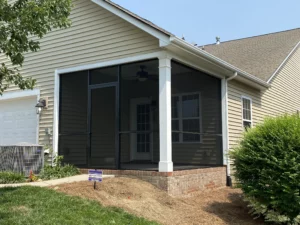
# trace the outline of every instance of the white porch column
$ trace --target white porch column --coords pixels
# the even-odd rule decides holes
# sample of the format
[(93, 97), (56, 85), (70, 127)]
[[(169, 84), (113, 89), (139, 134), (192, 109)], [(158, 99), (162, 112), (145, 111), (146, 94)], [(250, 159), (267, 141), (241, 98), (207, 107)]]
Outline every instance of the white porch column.
[(171, 57), (167, 56), (163, 56), (159, 58), (159, 120), (160, 126), (159, 124), (160, 134), (160, 153), (159, 172), (173, 172), (172, 151), (172, 130), (171, 125), (172, 121), (171, 114)]

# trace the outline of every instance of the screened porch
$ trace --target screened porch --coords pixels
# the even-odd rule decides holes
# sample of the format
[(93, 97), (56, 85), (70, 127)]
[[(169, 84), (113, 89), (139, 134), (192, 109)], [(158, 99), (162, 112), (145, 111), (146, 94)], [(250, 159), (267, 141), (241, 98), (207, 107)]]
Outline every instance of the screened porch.
[(162, 171), (191, 169), (212, 166), (219, 166), (223, 164), (222, 153), (221, 88), (221, 80), (217, 78), (191, 68), (172, 60), (168, 65), (160, 59), (151, 60), (65, 74), (60, 74), (59, 127), (59, 154), (64, 156), (65, 162), (75, 165), (80, 168), (90, 168), (136, 170), (157, 170)]

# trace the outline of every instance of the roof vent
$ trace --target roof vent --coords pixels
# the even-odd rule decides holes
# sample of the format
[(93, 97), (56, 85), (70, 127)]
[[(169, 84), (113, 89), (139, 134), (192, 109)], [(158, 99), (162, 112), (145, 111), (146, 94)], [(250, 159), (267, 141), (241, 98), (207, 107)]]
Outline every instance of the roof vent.
[(218, 35), (216, 38), (216, 45), (219, 45), (220, 43), (220, 37)]

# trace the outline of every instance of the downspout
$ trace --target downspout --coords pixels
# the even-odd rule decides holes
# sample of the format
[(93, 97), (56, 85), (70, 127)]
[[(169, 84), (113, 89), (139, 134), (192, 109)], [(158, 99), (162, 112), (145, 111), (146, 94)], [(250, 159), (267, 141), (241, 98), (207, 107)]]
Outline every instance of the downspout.
[(226, 185), (231, 187), (232, 185), (231, 173), (230, 168), (231, 164), (230, 166), (229, 146), (229, 135), (228, 118), (228, 81), (235, 79), (238, 75), (238, 74), (236, 71), (233, 76), (226, 79), (225, 80), (225, 115), (226, 133), (226, 150), (225, 148), (226, 155), (226, 159), (227, 163), (226, 172), (227, 177), (226, 178)]

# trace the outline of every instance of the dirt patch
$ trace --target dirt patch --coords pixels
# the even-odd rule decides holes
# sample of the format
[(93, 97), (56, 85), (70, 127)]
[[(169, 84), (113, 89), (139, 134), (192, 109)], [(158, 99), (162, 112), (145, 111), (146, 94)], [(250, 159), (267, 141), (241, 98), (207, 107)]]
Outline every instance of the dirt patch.
[(183, 225), (210, 224), (221, 225), (225, 224), (236, 225), (240, 224), (247, 225), (264, 224), (260, 221), (254, 221), (248, 213), (246, 205), (241, 198), (241, 192), (235, 189), (227, 188), (206, 192), (198, 192), (186, 197), (171, 197), (164, 192), (155, 187), (149, 183), (137, 179), (125, 178), (116, 178), (112, 179), (105, 179), (103, 183), (99, 184), (97, 190), (93, 190), (92, 182), (81, 182), (56, 186), (52, 188), (70, 195), (74, 195), (99, 201), (103, 206), (112, 206), (122, 208), (128, 212), (152, 220), (154, 220), (166, 225)]
[(28, 207), (24, 206), (15, 206), (17, 207), (12, 207), (11, 210), (17, 213), (26, 214), (30, 212), (31, 211)]

